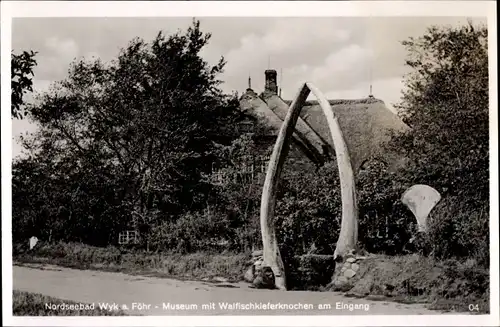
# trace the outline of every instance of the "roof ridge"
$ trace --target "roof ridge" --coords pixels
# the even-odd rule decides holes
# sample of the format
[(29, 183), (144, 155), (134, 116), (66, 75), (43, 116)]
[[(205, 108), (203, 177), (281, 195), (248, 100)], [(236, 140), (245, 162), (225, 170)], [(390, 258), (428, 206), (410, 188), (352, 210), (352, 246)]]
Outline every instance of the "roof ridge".
[[(374, 98), (368, 97), (369, 98), (355, 99), (331, 99), (327, 101), (331, 104), (330, 105), (352, 104), (365, 104), (380, 103), (384, 103), (382, 100)], [(305, 102), (304, 106), (310, 106), (317, 105), (319, 104), (317, 100), (309, 100)], [(287, 104), (289, 105), (293, 102), (290, 100), (282, 100)]]

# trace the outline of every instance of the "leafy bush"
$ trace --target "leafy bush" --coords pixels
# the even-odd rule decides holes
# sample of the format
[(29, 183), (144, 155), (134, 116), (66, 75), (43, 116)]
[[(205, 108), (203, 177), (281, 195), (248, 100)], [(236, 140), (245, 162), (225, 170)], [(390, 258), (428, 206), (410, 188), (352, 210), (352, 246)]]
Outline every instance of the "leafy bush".
[(313, 246), (318, 253), (327, 254), (333, 254), (334, 246), (340, 230), (341, 207), (340, 200), (340, 190), (337, 169), (333, 162), (322, 167), (317, 171), (289, 171), (285, 174), (281, 186), (281, 192), (276, 206), (275, 221), (278, 239), (283, 251), (294, 255), (300, 255), (309, 252)]
[(90, 269), (117, 272), (115, 271), (131, 274), (151, 274), (161, 277), (175, 277), (200, 279), (218, 277), (223, 277), (233, 281), (240, 281), (249, 257), (249, 253), (237, 253), (218, 249), (214, 251), (204, 249), (194, 253), (187, 254), (176, 251), (163, 251), (159, 253), (146, 253), (142, 250), (119, 248), (110, 246), (106, 247), (97, 247), (79, 243), (68, 243), (60, 242), (56, 244), (44, 244), (27, 253), (15, 253), (13, 260), (18, 263), (48, 263), (78, 269)]
[(401, 102), (398, 107), (401, 115), (411, 128), (407, 133), (394, 137), (389, 145), (390, 149), (404, 153), (408, 159), (408, 165), (396, 176), (400, 182), (409, 185), (417, 183), (427, 184), (437, 189), (441, 194), (443, 199), (431, 214), (430, 230), (426, 242), (430, 252), (441, 258), (458, 257), (479, 257), (482, 264), (488, 262), (489, 250), (489, 131), (488, 31), (485, 25), (475, 26), (470, 23), (460, 27), (430, 27), (426, 34), (403, 42), (409, 52), (407, 65), (413, 69), (406, 79), (406, 88)]
[(325, 286), (330, 283), (335, 267), (335, 262), (332, 255), (305, 254), (307, 255), (296, 256), (291, 258), (287, 257), (285, 269), (287, 272), (287, 287), (290, 289), (305, 290), (315, 289), (319, 286)]
[(440, 259), (453, 257), (464, 258), (474, 258), (480, 265), (485, 266), (489, 265), (489, 208), (489, 203), (477, 203), (470, 201), (465, 201), (456, 197), (450, 197), (444, 199), (430, 216), (430, 229), (425, 241), (430, 250), (433, 255)]
[(174, 221), (166, 221), (159, 225), (153, 228), (151, 240), (151, 249), (162, 250), (174, 249), (183, 253), (187, 253), (214, 248), (222, 248), (220, 247), (233, 248), (231, 245), (224, 242), (233, 242), (235, 239), (235, 233), (226, 217), (222, 215), (207, 213), (193, 212), (195, 213), (186, 213)]
[(377, 253), (393, 254), (404, 253), (411, 238), (414, 234), (416, 221), (411, 211), (404, 206), (401, 201), (401, 196), (408, 186), (401, 183), (397, 172), (388, 169), (387, 165), (380, 161), (374, 159), (359, 173), (357, 184), (357, 191), (359, 222), (359, 239), (360, 245), (370, 252)]

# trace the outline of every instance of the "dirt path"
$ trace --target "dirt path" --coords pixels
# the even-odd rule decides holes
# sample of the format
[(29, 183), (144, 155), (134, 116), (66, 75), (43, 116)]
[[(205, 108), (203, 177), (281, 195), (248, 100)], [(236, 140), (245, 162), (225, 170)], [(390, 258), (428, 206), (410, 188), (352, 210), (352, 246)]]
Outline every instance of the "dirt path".
[[(61, 299), (85, 303), (99, 303), (116, 304), (128, 314), (139, 315), (281, 315), (286, 314), (327, 315), (390, 314), (406, 315), (410, 314), (442, 314), (441, 312), (428, 310), (422, 305), (413, 304), (409, 305), (387, 302), (370, 301), (345, 297), (339, 294), (330, 292), (287, 292), (251, 289), (245, 284), (218, 284), (126, 275), (127, 274), (71, 269), (53, 266), (34, 267), (22, 266), (13, 266), (13, 288), (17, 290), (38, 293)], [(295, 308), (277, 307), (273, 309), (256, 307), (255, 305), (270, 305), (282, 304), (295, 305)], [(172, 308), (176, 305), (184, 305), (184, 308)]]

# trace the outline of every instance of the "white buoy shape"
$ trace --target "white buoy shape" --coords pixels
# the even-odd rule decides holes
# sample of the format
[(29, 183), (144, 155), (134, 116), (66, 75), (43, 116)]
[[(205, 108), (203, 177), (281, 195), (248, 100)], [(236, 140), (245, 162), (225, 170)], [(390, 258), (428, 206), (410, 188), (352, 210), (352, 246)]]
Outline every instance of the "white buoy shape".
[(423, 232), (427, 231), (427, 219), (429, 215), (432, 210), (440, 200), (441, 196), (439, 192), (433, 188), (427, 185), (417, 184), (407, 189), (402, 196), (401, 200), (412, 212), (416, 218), (418, 225), (419, 231)]

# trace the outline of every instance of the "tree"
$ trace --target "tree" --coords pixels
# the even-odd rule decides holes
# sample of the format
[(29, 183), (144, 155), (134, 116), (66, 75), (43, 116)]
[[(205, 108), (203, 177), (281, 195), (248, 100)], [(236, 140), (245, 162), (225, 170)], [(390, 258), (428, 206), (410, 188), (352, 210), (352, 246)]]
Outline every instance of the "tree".
[(446, 207), (436, 208), (433, 221), (433, 229), (430, 233), (434, 250), (445, 256), (460, 255), (470, 255), (474, 253), (488, 253), (488, 223), (489, 201), (489, 100), (487, 27), (483, 25), (475, 26), (471, 22), (458, 28), (432, 26), (422, 37), (408, 39), (402, 43), (408, 49), (408, 58), (406, 64), (413, 70), (405, 79), (406, 88), (398, 108), (401, 116), (411, 128), (407, 133), (394, 137), (391, 145), (393, 149), (401, 150), (410, 160), (403, 173), (398, 177), (400, 182), (409, 186), (416, 183), (425, 183), (437, 189), (445, 199)]
[[(29, 160), (52, 168), (44, 170), (43, 182), (57, 189), (50, 192), (62, 195), (52, 198), (51, 208), (64, 208), (56, 213), (62, 221), (76, 220), (80, 229), (73, 228), (64, 235), (68, 238), (87, 238), (87, 242), (105, 244), (113, 241), (119, 229), (136, 228), (145, 225), (154, 225), (166, 220), (175, 220), (183, 213), (203, 208), (211, 186), (201, 181), (202, 173), (210, 170), (212, 141), (217, 140), (226, 119), (231, 116), (237, 105), (233, 98), (223, 95), (219, 88), (221, 82), (218, 78), (225, 64), (223, 57), (215, 66), (210, 66), (200, 56), (200, 52), (210, 39), (210, 34), (201, 33), (199, 21), (194, 21), (184, 34), (180, 32), (165, 37), (161, 32), (150, 44), (136, 38), (111, 62), (79, 60), (72, 64), (67, 78), (55, 84), (52, 91), (41, 96), (37, 104), (29, 107), (29, 115), (40, 127), (38, 132), (24, 143), (33, 156)], [(69, 195), (78, 192), (79, 203), (73, 203)], [(14, 188), (14, 192), (22, 191)]]
[(408, 40), (403, 42), (410, 54), (406, 64), (414, 70), (406, 77), (406, 86), (401, 103), (398, 107), (402, 117), (411, 128), (409, 132), (395, 140), (397, 145), (404, 149), (416, 165), (413, 170), (421, 173), (414, 178), (433, 184), (442, 194), (461, 195), (476, 195), (484, 199), (488, 197), (489, 161), (489, 101), (487, 28), (483, 26), (475, 27), (471, 24), (455, 29), (433, 27), (422, 37)]
[(33, 84), (32, 79), (34, 75), (33, 68), (38, 64), (34, 58), (37, 52), (29, 51), (31, 52), (23, 51), (23, 53), (18, 55), (11, 53), (11, 88), (12, 92), (11, 99), (11, 113), (13, 118), (21, 119), (27, 114), (26, 110), (22, 107), (24, 103), (23, 98), (26, 92), (32, 92), (32, 86)]

